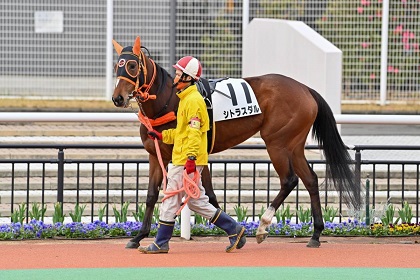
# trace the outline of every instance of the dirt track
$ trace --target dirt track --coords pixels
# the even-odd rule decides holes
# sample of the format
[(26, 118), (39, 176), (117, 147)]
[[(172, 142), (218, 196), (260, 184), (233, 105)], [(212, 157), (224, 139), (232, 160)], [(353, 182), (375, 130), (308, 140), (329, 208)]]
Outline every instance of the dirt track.
[[(169, 254), (151, 255), (146, 255), (135, 250), (123, 248), (129, 239), (83, 240), (48, 240), (4, 241), (0, 242), (0, 259), (1, 269), (60, 268), (92, 268), (121, 267), (185, 267), (204, 266), (209, 267), (238, 266), (261, 267), (269, 266), (310, 267), (389, 267), (420, 268), (420, 236), (416, 237), (388, 237), (384, 238), (348, 237), (322, 237), (321, 247), (316, 249), (306, 247), (307, 238), (269, 238), (261, 244), (256, 243), (255, 238), (249, 237), (245, 247), (232, 253), (225, 253), (224, 249), (227, 244), (227, 237), (194, 237), (194, 240), (186, 241), (174, 236), (170, 244), (171, 249)], [(146, 245), (153, 241), (149, 238), (141, 243)]]

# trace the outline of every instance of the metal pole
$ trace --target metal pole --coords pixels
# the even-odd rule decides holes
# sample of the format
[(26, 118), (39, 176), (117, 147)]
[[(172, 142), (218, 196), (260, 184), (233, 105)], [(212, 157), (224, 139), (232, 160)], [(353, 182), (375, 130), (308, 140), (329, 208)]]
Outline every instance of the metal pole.
[(242, 34), (244, 34), (244, 32), (249, 22), (249, 0), (245, 0), (243, 1), (242, 20)]
[(113, 89), (113, 47), (112, 43), (113, 35), (113, 0), (107, 0), (107, 24), (106, 47), (106, 97), (105, 95), (106, 100), (111, 100)]
[(63, 200), (64, 180), (64, 151), (63, 149), (59, 149), (58, 154), (58, 164), (57, 183), (57, 202), (61, 203), (61, 208), (63, 205)]
[(369, 195), (370, 189), (370, 185), (369, 174), (368, 177), (366, 180), (366, 198), (365, 202), (366, 206), (366, 219), (365, 221), (367, 226), (371, 225), (370, 224), (370, 212), (369, 207), (370, 199)]
[(380, 78), (380, 105), (382, 106), (386, 104), (387, 86), (387, 72), (388, 38), (388, 33), (389, 11), (389, 0), (383, 0), (382, 20), (381, 43), (381, 66), (380, 71), (381, 69)]
[[(242, 47), (242, 54), (243, 52), (245, 36), (245, 31), (249, 23), (249, 0), (245, 0), (243, 1), (242, 14), (242, 44), (241, 49)], [(242, 72), (244, 71), (243, 68), (243, 58), (242, 61)], [(242, 73), (241, 75), (243, 76), (244, 74)]]
[[(355, 159), (355, 176), (356, 184), (359, 188), (360, 190), (361, 178), (361, 155), (360, 148), (359, 150), (356, 146)], [(360, 209), (355, 209), (358, 210), (362, 210)]]
[[(176, 0), (172, 0), (170, 5), (170, 38), (169, 59), (169, 65), (172, 65), (176, 60), (176, 12), (177, 2)], [(172, 73), (174, 73), (174, 71), (172, 67), (170, 67)]]

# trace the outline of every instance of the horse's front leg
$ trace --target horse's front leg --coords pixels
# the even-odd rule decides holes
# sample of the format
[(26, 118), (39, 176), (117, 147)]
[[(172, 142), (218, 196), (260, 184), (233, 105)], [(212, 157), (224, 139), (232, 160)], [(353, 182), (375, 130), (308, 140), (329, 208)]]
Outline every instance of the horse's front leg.
[(159, 186), (162, 184), (163, 174), (157, 158), (153, 155), (149, 155), (149, 182), (147, 195), (146, 200), (146, 208), (144, 217), (141, 228), (138, 234), (133, 238), (126, 244), (126, 248), (133, 249), (137, 249), (140, 245), (140, 241), (146, 237), (148, 237), (150, 232), (152, 219), (155, 205), (158, 199), (159, 193)]
[(290, 193), (296, 186), (298, 182), (298, 179), (291, 168), (288, 175), (285, 179), (280, 180), (281, 184), (281, 188), (279, 193), (264, 213), (261, 218), (259, 226), (256, 233), (256, 238), (258, 244), (262, 242), (267, 238), (268, 234), (266, 228), (270, 225), (273, 218), (277, 210), (287, 197)]
[(259, 226), (256, 233), (256, 239), (258, 244), (262, 242), (267, 238), (268, 234), (268, 231), (267, 233), (266, 228), (270, 225), (276, 211), (276, 210), (271, 204), (267, 209), (262, 216), (260, 221), (259, 222)]
[(209, 201), (214, 207), (219, 209), (220, 207), (217, 200), (212, 184), (211, 176), (210, 173), (208, 165), (207, 167), (206, 165), (203, 169), (201, 174), (202, 184), (205, 190), (205, 194), (208, 196), (209, 200)]

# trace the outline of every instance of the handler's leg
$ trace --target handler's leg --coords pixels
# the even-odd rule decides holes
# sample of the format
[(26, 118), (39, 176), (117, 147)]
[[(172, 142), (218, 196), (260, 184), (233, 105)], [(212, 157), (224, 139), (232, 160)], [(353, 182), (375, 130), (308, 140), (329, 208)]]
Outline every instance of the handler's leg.
[(217, 209), (215, 215), (211, 218), (210, 222), (223, 229), (228, 235), (230, 241), (230, 245), (226, 247), (226, 252), (230, 252), (236, 249), (241, 249), (245, 245), (246, 241), (245, 232), (245, 228), (238, 223), (231, 217), (220, 209)]
[(159, 222), (157, 234), (155, 239), (154, 242), (147, 247), (139, 247), (138, 250), (143, 253), (149, 254), (168, 253), (169, 249), (169, 240), (171, 239), (174, 227), (174, 222), (167, 222), (159, 220)]
[[(169, 249), (169, 240), (171, 239), (174, 227), (175, 221), (175, 214), (179, 208), (182, 200), (182, 194), (178, 193), (166, 199), (161, 203), (160, 210), (160, 217), (158, 231), (154, 242), (147, 247), (139, 247), (138, 250), (143, 253), (151, 254), (164, 253), (168, 253)], [(176, 166), (172, 166), (168, 172), (168, 178), (167, 191), (173, 191), (182, 188), (182, 177), (183, 167)]]
[[(246, 241), (245, 232), (245, 228), (238, 223), (231, 217), (220, 209), (216, 209), (213, 205), (209, 203), (209, 198), (205, 194), (205, 192), (200, 180), (198, 183), (200, 190), (200, 197), (196, 199), (190, 199), (188, 203), (191, 210), (197, 213), (210, 220), (210, 222), (223, 229), (228, 235), (230, 241), (230, 245), (226, 247), (226, 252), (230, 252), (236, 249), (241, 249), (245, 245)], [(201, 174), (202, 166), (197, 167)]]

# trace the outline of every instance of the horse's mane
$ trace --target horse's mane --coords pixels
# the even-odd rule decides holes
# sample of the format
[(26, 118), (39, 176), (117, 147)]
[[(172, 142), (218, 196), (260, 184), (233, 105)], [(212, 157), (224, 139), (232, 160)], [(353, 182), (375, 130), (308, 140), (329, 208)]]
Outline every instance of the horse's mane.
[[(173, 78), (168, 72), (155, 61), (154, 60), (156, 67), (157, 74), (156, 72), (157, 77), (162, 77), (162, 81), (159, 86), (158, 91), (158, 92), (162, 92), (163, 87), (165, 86), (168, 78), (169, 78), (172, 80)], [(140, 47), (145, 50), (147, 53), (146, 57), (149, 59), (152, 59), (150, 55), (150, 52), (147, 47), (143, 46)]]
[(163, 89), (166, 85), (168, 78), (172, 80), (172, 78), (170, 74), (162, 67), (157, 63), (154, 64), (156, 64), (156, 68), (157, 74), (156, 72), (157, 77), (162, 77), (162, 81), (159, 85), (158, 92), (163, 92)]
[[(171, 75), (162, 67), (157, 63), (155, 61), (156, 69), (156, 77), (161, 78), (161, 80), (158, 84), (158, 88), (156, 92), (156, 94), (162, 93), (168, 90), (164, 88), (167, 86), (168, 79), (172, 80), (173, 79)], [(169, 98), (168, 99), (165, 104), (160, 111), (153, 116), (153, 120), (164, 115), (168, 108), (169, 103), (172, 98), (173, 94), (170, 94)], [(171, 87), (170, 92), (172, 92), (172, 88)], [(150, 59), (149, 55), (147, 58)]]

